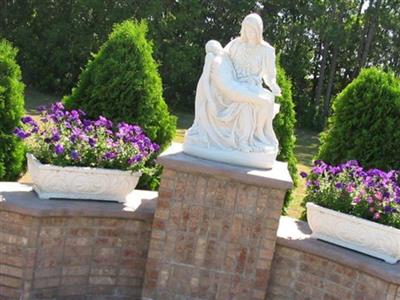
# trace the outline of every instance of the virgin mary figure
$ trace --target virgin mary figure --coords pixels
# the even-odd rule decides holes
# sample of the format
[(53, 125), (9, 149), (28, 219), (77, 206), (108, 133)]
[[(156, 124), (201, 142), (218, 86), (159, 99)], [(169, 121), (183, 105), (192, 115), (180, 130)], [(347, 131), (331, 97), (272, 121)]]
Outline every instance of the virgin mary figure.
[(262, 168), (270, 168), (275, 160), (278, 150), (278, 141), (273, 130), (272, 122), (280, 106), (274, 103), (274, 97), (280, 95), (281, 91), (276, 82), (275, 55), (274, 48), (262, 39), (263, 25), (261, 18), (256, 14), (250, 14), (242, 22), (241, 35), (223, 48), (217, 41), (209, 41), (206, 45), (206, 57), (203, 72), (197, 85), (195, 105), (195, 118), (193, 126), (187, 131), (183, 148), (186, 153), (205, 158), (246, 166)]

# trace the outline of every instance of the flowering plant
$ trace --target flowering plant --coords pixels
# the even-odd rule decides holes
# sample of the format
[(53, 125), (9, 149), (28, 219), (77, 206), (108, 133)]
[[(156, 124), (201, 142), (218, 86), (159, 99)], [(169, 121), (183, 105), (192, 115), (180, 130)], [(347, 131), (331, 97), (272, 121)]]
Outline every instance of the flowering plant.
[(48, 108), (39, 106), (38, 110), (41, 114), (40, 125), (30, 117), (26, 116), (21, 119), (23, 126), (14, 130), (14, 134), (26, 141), (28, 149), (40, 162), (60, 166), (74, 166), (95, 167), (135, 171), (150, 172), (150, 169), (145, 167), (145, 162), (151, 158), (154, 153), (158, 152), (159, 146), (151, 141), (143, 132), (139, 126), (120, 122), (115, 128), (111, 121), (101, 116), (96, 120), (84, 119), (85, 113), (80, 110), (67, 111), (59, 101)]
[(385, 172), (377, 169), (364, 170), (357, 161), (352, 160), (337, 166), (332, 166), (322, 161), (316, 160), (310, 174), (303, 172), (299, 174), (306, 179), (307, 193), (303, 203), (312, 202), (320, 206), (373, 221), (400, 229), (400, 173), (396, 171)]

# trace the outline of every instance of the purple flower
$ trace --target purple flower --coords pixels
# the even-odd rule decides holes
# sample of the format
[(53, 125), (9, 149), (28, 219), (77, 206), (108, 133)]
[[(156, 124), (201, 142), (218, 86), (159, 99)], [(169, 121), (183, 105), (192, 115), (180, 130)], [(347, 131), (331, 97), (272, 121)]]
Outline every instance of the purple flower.
[(157, 152), (160, 150), (160, 146), (158, 144), (154, 143), (152, 143), (152, 146), (150, 148), (152, 151)]
[(66, 112), (64, 112), (64, 107), (61, 102), (57, 102), (51, 105), (51, 107), (50, 112), (52, 112), (48, 115), (51, 120), (55, 123), (57, 124), (62, 121), (62, 120), (66, 114)]
[(75, 120), (75, 121), (79, 119), (80, 116), (78, 111), (77, 110), (74, 110), (70, 111), (70, 116), (71, 120)]
[(396, 212), (396, 209), (395, 209), (389, 205), (387, 205), (384, 207), (384, 211), (386, 214), (390, 214)]
[(335, 186), (337, 189), (343, 189), (344, 187), (343, 183), (336, 183)]
[(301, 173), (300, 171), (300, 176), (303, 178), (305, 178), (309, 175), (305, 172), (303, 170)]
[(315, 175), (320, 175), (324, 173), (325, 169), (323, 166), (316, 166), (318, 167), (313, 167), (312, 169), (312, 173), (317, 174)]
[(345, 165), (347, 167), (359, 167), (359, 162), (356, 160), (350, 160), (346, 162)]
[(112, 122), (109, 120), (102, 116), (101, 115), (97, 121), (95, 121), (95, 125), (99, 127), (103, 127), (108, 129), (112, 128)]
[(128, 161), (129, 164), (133, 164), (138, 162), (142, 160), (144, 157), (144, 155), (140, 153), (130, 158)]
[(28, 124), (32, 126), (36, 127), (38, 126), (36, 122), (31, 118), (33, 117), (28, 116), (24, 116), (26, 117), (21, 118), (22, 123), (24, 124)]
[(72, 159), (74, 160), (78, 160), (80, 157), (79, 152), (75, 150), (72, 150), (70, 154)]
[(94, 147), (96, 144), (96, 140), (90, 137), (89, 136), (88, 142), (91, 147)]
[(114, 152), (108, 151), (110, 152), (106, 152), (104, 156), (105, 159), (107, 160), (111, 160), (116, 158), (117, 156), (118, 155)]
[(60, 111), (64, 110), (64, 107), (62, 103), (61, 102), (57, 102), (51, 105), (51, 111), (53, 112)]
[(52, 135), (51, 140), (54, 142), (56, 142), (60, 140), (60, 135), (57, 129), (55, 128), (53, 128), (52, 131)]
[(60, 154), (64, 153), (64, 147), (60, 144), (56, 144), (54, 150), (57, 155), (62, 155)]
[[(107, 168), (118, 168), (130, 170), (135, 169), (135, 164), (143, 161), (147, 159), (149, 155), (159, 150), (159, 146), (151, 141), (143, 132), (139, 126), (125, 123), (118, 124), (118, 129), (114, 132), (112, 122), (101, 115), (96, 121), (82, 119), (85, 114), (82, 110), (73, 110), (69, 111), (65, 109), (61, 102), (53, 103), (47, 110), (45, 107), (38, 108), (41, 113), (41, 121), (48, 124), (41, 129), (37, 125), (32, 118), (28, 116), (21, 119), (21, 123), (25, 124), (23, 128), (17, 128), (13, 131), (15, 135), (21, 138), (26, 138), (32, 135), (37, 143), (38, 147), (30, 149), (33, 153), (37, 152), (39, 158), (41, 156), (50, 163), (62, 165), (68, 165), (68, 159), (71, 162), (81, 160), (87, 165), (102, 165)], [(76, 150), (70, 150), (72, 143), (76, 145)], [(54, 155), (48, 155), (49, 148)], [(62, 160), (54, 158), (57, 156), (62, 156)], [(129, 159), (129, 165), (125, 162)], [(105, 160), (109, 163), (104, 164)]]
[(20, 139), (24, 139), (28, 138), (31, 134), (31, 133), (23, 131), (23, 130), (19, 128), (15, 128), (13, 131), (13, 134), (20, 138)]
[(71, 134), (70, 138), (69, 138), (72, 143), (75, 143), (78, 139), (79, 138), (83, 140), (81, 137), (82, 133), (81, 129), (76, 127), (75, 126), (72, 130), (72, 134)]
[(81, 133), (79, 136), (79, 139), (85, 142), (88, 142), (89, 138), (85, 133)]
[(315, 166), (318, 166), (322, 164), (323, 163), (325, 163), (321, 160), (315, 160), (314, 163)]
[(65, 120), (64, 125), (66, 128), (71, 129), (73, 128), (72, 124), (68, 121), (66, 121)]
[[(323, 196), (326, 192), (329, 200), (330, 197), (334, 201), (349, 201), (354, 207), (362, 203), (361, 212), (349, 210), (345, 212), (351, 214), (360, 213), (362, 217), (379, 221), (385, 224), (390, 222), (383, 216), (387, 216), (400, 213), (400, 192), (399, 171), (392, 171), (387, 172), (377, 169), (364, 170), (357, 161), (352, 160), (337, 166), (331, 166), (322, 161), (316, 161), (312, 170), (312, 181), (307, 180), (306, 184), (309, 193), (314, 193), (313, 197)], [(340, 190), (345, 190), (348, 194), (334, 192), (333, 188)], [(368, 212), (363, 211), (365, 205)], [(332, 203), (333, 208), (336, 206)], [(305, 173), (302, 177), (306, 177)]]

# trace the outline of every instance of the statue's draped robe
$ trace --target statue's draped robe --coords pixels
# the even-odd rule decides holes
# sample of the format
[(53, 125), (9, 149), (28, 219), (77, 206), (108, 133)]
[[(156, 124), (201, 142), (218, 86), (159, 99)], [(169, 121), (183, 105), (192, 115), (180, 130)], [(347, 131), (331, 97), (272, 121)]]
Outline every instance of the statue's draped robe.
[(218, 55), (209, 52), (206, 57), (203, 72), (198, 83), (195, 102), (195, 120), (193, 126), (187, 131), (186, 142), (208, 148), (237, 150), (248, 152), (260, 152), (277, 151), (278, 142), (272, 128), (272, 120), (276, 113), (273, 94), (268, 90), (262, 87), (262, 80), (270, 87), (274, 87), (275, 81), (275, 60), (274, 49), (265, 42), (251, 49), (239, 39), (235, 39), (225, 47), (224, 54)]

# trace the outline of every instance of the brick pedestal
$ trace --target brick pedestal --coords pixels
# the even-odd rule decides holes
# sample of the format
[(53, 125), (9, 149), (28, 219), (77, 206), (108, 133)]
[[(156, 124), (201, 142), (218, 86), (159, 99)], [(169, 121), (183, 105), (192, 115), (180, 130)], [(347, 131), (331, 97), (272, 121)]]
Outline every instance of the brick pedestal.
[(264, 300), (266, 294), (272, 259), (274, 253), (277, 229), (285, 192), (292, 184), (286, 164), (276, 163), (274, 169), (267, 171), (253, 170), (195, 158), (184, 154), (178, 147), (159, 158), (159, 162), (164, 166), (156, 211), (154, 220), (146, 269), (143, 299), (255, 299)]

